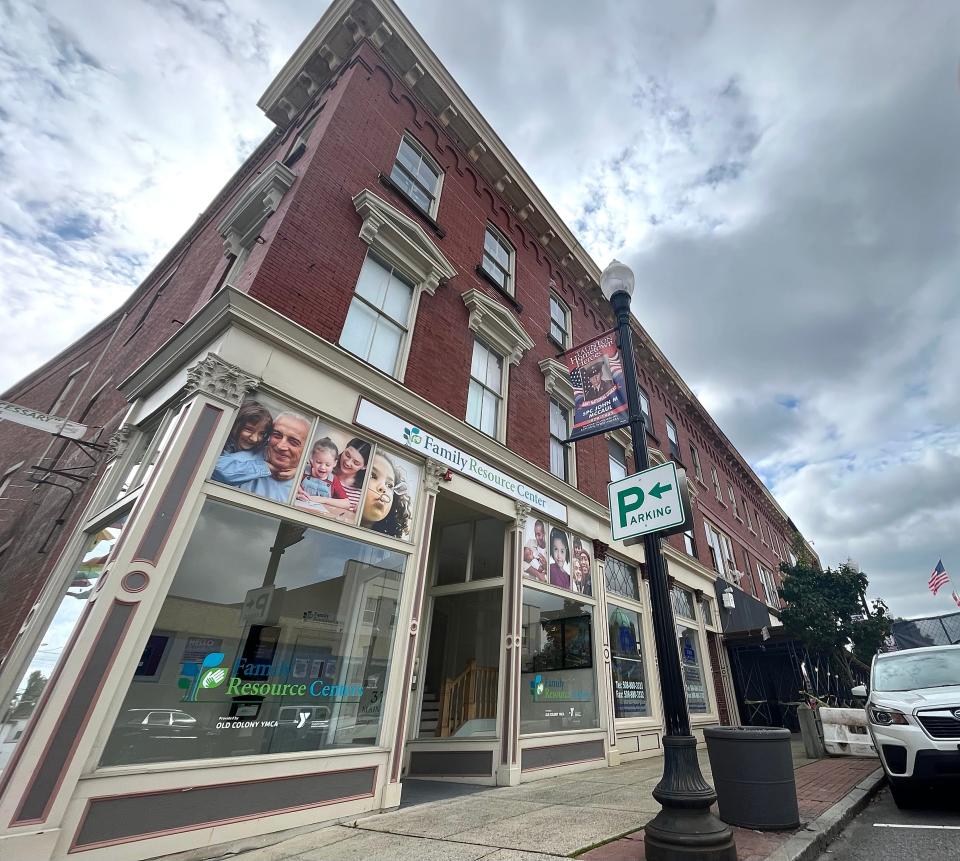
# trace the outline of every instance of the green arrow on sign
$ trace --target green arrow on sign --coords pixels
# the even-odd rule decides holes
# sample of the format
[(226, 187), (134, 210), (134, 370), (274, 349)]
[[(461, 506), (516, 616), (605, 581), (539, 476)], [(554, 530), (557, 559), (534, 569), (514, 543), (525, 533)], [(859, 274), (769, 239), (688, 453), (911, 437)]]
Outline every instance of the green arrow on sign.
[(661, 499), (662, 494), (672, 489), (672, 484), (660, 485), (659, 480), (654, 487), (648, 491), (649, 495), (654, 496), (659, 499)]

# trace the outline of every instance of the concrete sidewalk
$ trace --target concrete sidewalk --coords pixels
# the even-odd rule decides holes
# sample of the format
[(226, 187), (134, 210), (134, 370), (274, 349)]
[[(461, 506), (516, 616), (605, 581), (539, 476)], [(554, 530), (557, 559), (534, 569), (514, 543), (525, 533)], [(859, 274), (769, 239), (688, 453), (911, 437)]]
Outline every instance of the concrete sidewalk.
[[(660, 810), (651, 793), (661, 776), (662, 759), (654, 758), (624, 765), (558, 776), (514, 787), (452, 787), (409, 780), (404, 786), (405, 800), (400, 809), (302, 834), (274, 845), (227, 856), (244, 861), (338, 861), (345, 859), (382, 858), (394, 861), (538, 861), (575, 856), (597, 861), (643, 858), (642, 827)], [(757, 832), (735, 829), (740, 861), (809, 857), (825, 840), (816, 819), (830, 813), (852, 793), (867, 794), (855, 788), (879, 767), (877, 760), (835, 759), (816, 761), (804, 759), (802, 745), (793, 746), (802, 825), (799, 832)], [(699, 754), (705, 777), (711, 778), (705, 750)], [(436, 794), (450, 790), (461, 794), (436, 800)], [(792, 840), (797, 851), (787, 855)]]

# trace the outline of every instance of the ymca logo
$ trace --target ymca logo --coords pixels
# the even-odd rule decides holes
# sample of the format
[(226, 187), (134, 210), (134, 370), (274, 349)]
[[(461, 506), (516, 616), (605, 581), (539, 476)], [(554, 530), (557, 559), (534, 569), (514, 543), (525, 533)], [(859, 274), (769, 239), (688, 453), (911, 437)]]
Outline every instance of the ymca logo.
[(181, 669), (181, 677), (178, 682), (178, 687), (185, 690), (181, 702), (196, 702), (200, 690), (212, 690), (223, 684), (228, 679), (228, 668), (220, 665), (223, 661), (225, 656), (223, 652), (211, 652), (206, 655), (199, 664), (192, 662), (183, 663)]
[(403, 435), (406, 443), (412, 446), (419, 446), (422, 442), (421, 430), (415, 426), (411, 427), (404, 427)]

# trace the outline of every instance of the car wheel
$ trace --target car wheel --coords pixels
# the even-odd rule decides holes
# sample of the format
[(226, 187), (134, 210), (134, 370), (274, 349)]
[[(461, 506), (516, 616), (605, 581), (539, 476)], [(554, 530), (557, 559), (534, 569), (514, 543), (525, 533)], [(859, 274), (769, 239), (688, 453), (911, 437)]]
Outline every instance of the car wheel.
[(906, 778), (892, 778), (888, 776), (888, 783), (893, 800), (899, 809), (911, 809), (917, 806), (918, 798), (918, 788), (916, 784), (913, 780)]

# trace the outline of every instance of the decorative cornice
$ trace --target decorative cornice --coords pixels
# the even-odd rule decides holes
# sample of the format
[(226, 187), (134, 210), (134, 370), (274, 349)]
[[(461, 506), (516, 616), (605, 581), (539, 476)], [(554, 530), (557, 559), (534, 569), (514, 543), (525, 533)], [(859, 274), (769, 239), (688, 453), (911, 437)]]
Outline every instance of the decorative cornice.
[(245, 249), (249, 248), (267, 219), (278, 207), (281, 200), (296, 179), (296, 175), (287, 167), (278, 161), (274, 161), (250, 184), (218, 226), (217, 230), (223, 239), (226, 253), (238, 255)]
[(574, 389), (569, 377), (568, 367), (551, 357), (539, 361), (538, 365), (544, 377), (544, 388), (549, 395), (569, 405), (574, 405)]
[(428, 493), (437, 493), (439, 489), (439, 485), (443, 481), (448, 469), (444, 464), (432, 458), (427, 458), (425, 463), (424, 474), (424, 482), (425, 488)]
[(386, 254), (399, 269), (422, 286), (427, 293), (433, 295), (440, 283), (454, 277), (457, 273), (442, 252), (420, 225), (368, 189), (364, 189), (353, 198), (354, 207), (363, 220), (358, 235), (364, 242)]
[(197, 394), (206, 395), (233, 407), (238, 407), (249, 392), (254, 390), (260, 385), (260, 379), (249, 374), (237, 366), (227, 362), (214, 353), (208, 353), (204, 358), (187, 370), (187, 382), (184, 388), (184, 395), (188, 397)]
[(511, 365), (517, 364), (525, 352), (534, 346), (534, 342), (511, 312), (477, 288), (472, 288), (461, 295), (464, 303), (470, 311), (468, 323), (470, 329), (479, 335)]
[(105, 457), (106, 463), (120, 457), (124, 454), (128, 445), (133, 429), (131, 425), (124, 424), (113, 433), (108, 440), (105, 452)]
[(526, 522), (531, 510), (531, 506), (527, 503), (518, 500), (514, 502), (515, 506), (515, 524), (516, 528), (523, 532)]

